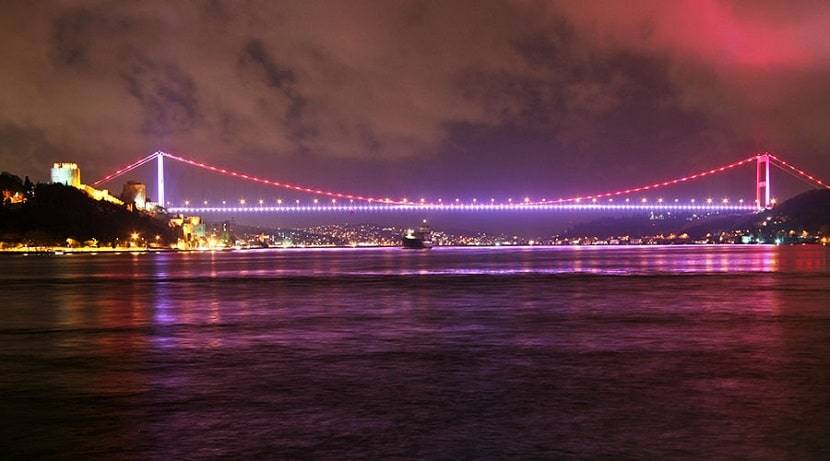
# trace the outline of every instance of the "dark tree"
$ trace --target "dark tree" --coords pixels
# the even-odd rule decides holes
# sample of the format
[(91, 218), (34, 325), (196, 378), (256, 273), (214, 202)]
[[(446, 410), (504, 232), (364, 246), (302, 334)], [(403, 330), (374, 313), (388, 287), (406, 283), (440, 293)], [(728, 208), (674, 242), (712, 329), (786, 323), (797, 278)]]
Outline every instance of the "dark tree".
[(6, 172), (2, 172), (0, 175), (0, 191), (7, 190), (13, 192), (24, 192), (24, 184), (19, 177), (13, 174)]
[(27, 199), (31, 199), (34, 193), (34, 190), (35, 186), (30, 180), (28, 176), (25, 176), (25, 179), (23, 183), (23, 192)]

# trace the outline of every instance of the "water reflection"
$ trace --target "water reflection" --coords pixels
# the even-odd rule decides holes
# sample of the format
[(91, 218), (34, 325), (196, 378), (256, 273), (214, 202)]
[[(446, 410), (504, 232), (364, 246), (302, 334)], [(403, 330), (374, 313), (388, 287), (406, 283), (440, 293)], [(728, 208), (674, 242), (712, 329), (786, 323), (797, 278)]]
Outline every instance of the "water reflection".
[(0, 392), (5, 395), (6, 423), (18, 426), (8, 452), (13, 456), (124, 457), (146, 458), (231, 457), (511, 457), (674, 457), (685, 453), (706, 457), (812, 458), (827, 452), (830, 423), (822, 415), (828, 400), (830, 353), (828, 251), (820, 247), (680, 247), (468, 249), (409, 252), (393, 249), (334, 251), (272, 251), (5, 259), (0, 286), (5, 303), (0, 308)]

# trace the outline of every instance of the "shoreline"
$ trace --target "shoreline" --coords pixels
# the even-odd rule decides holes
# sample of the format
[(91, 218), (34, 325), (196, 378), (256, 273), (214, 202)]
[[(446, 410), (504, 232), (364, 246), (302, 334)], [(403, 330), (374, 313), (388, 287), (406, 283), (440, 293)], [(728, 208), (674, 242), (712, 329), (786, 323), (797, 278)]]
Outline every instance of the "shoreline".
[[(385, 245), (333, 246), (249, 247), (236, 247), (191, 249), (183, 250), (171, 248), (79, 248), (57, 247), (27, 247), (0, 249), (0, 255), (53, 255), (57, 256), (79, 254), (93, 255), (100, 254), (144, 254), (167, 253), (197, 253), (239, 251), (276, 250), (296, 251), (309, 250), (348, 250), (371, 249), (405, 249), (399, 246)], [(737, 243), (663, 243), (659, 244), (590, 245), (456, 245), (436, 246), (432, 248), (461, 249), (486, 249), (569, 248), (612, 248), (635, 247), (694, 247), (717, 246), (739, 246), (743, 247), (764, 246), (800, 246), (805, 245), (828, 246), (822, 243), (773, 243), (765, 244), (751, 243), (747, 244)]]

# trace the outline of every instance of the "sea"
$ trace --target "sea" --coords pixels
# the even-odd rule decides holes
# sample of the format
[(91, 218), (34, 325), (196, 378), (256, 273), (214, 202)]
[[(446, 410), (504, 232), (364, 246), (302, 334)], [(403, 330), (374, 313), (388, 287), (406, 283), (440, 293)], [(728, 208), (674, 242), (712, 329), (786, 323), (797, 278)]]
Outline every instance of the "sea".
[(830, 459), (830, 248), (819, 246), (680, 246), (385, 249), (263, 250), (152, 254), (0, 255), (0, 452), (3, 459), (597, 459)]

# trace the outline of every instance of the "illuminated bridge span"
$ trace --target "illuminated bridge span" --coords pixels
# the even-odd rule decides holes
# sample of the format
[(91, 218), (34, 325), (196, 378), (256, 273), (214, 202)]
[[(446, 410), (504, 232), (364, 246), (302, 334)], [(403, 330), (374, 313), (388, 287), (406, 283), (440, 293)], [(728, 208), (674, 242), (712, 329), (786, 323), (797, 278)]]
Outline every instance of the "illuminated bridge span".
[[(180, 156), (158, 151), (134, 162), (94, 182), (96, 186), (115, 179), (153, 160), (157, 161), (157, 201), (166, 205), (169, 211), (176, 213), (313, 213), (364, 212), (396, 212), (427, 211), (438, 212), (513, 211), (617, 211), (640, 212), (662, 211), (679, 212), (755, 212), (770, 208), (775, 204), (771, 194), (770, 167), (774, 166), (814, 186), (830, 188), (827, 183), (769, 153), (759, 154), (715, 168), (680, 177), (649, 184), (613, 191), (550, 200), (546, 199), (497, 202), (493, 198), (488, 202), (462, 202), (457, 199), (453, 202), (398, 199), (340, 192), (268, 179), (200, 162)], [(239, 205), (209, 205), (206, 201), (193, 206), (186, 200), (180, 207), (165, 199), (164, 158), (193, 167), (252, 183), (314, 196), (313, 205), (303, 204), (298, 200), (284, 204), (282, 200), (278, 200), (276, 206), (259, 201), (252, 206), (241, 200)], [(631, 199), (632, 194), (648, 192), (690, 182), (723, 173), (743, 165), (756, 165), (755, 203), (746, 203), (742, 200), (732, 203), (725, 199), (717, 202), (710, 199), (702, 202), (688, 202), (639, 199)], [(321, 204), (319, 197), (325, 198)]]
[(628, 204), (557, 204), (553, 203), (479, 204), (464, 203), (460, 204), (394, 204), (388, 205), (384, 204), (312, 205), (266, 206), (240, 206), (222, 207), (200, 206), (170, 207), (171, 212), (210, 213), (297, 213), (320, 212), (417, 212), (422, 211), (445, 212), (472, 211), (652, 211), (712, 212), (717, 211), (740, 212), (756, 212), (755, 206), (742, 204), (703, 204), (699, 205), (662, 203)]

